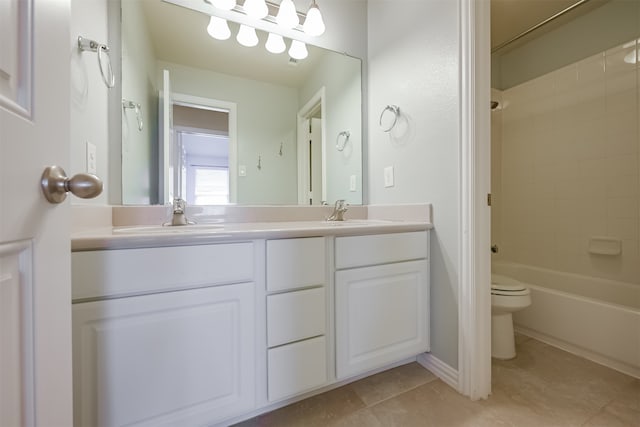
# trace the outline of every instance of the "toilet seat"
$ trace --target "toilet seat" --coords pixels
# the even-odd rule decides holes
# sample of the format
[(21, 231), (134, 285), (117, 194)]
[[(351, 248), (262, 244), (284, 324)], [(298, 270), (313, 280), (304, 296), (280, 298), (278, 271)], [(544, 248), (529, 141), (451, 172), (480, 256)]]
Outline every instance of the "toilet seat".
[(520, 282), (512, 278), (504, 276), (492, 274), (491, 293), (492, 295), (513, 296), (529, 295), (531, 291)]

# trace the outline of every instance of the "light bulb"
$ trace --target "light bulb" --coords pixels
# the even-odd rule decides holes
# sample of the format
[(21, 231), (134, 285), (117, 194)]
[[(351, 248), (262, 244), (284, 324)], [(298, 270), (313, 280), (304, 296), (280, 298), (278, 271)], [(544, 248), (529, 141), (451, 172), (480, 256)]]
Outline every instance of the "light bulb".
[(221, 18), (215, 16), (211, 16), (209, 24), (207, 28), (207, 33), (213, 38), (219, 40), (228, 40), (231, 34), (227, 21)]
[(269, 11), (267, 6), (265, 0), (245, 0), (243, 7), (248, 16), (257, 19), (261, 19), (267, 16)]
[(305, 33), (311, 36), (318, 36), (322, 35), (325, 31), (325, 25), (322, 16), (318, 7), (314, 0), (311, 5), (307, 13), (305, 21), (303, 27)]
[(308, 52), (306, 46), (303, 42), (296, 40), (292, 40), (288, 53), (292, 58), (300, 60), (304, 59), (308, 56)]
[(268, 39), (265, 44), (265, 48), (270, 52), (276, 54), (281, 53), (285, 51), (286, 47), (282, 36), (273, 33), (269, 33)]
[(222, 10), (229, 10), (233, 9), (236, 5), (236, 0), (210, 0), (211, 4), (215, 7)]
[(281, 26), (287, 29), (291, 29), (299, 24), (299, 20), (295, 6), (292, 0), (283, 0), (280, 5), (276, 18), (276, 22)]
[(258, 45), (258, 38), (255, 29), (251, 27), (245, 25), (241, 25), (236, 38), (239, 43), (244, 46), (248, 47), (252, 47)]

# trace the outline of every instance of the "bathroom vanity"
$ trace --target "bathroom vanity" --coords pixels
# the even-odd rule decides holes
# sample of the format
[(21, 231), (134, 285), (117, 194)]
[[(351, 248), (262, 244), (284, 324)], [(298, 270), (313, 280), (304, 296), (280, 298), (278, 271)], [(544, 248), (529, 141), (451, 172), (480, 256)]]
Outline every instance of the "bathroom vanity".
[(114, 230), (74, 239), (72, 256), (73, 302), (74, 408), (76, 425), (103, 426), (226, 425), (408, 360), (429, 349), (429, 222), (366, 221), (335, 223), (318, 222), (233, 224), (209, 229), (162, 232)]

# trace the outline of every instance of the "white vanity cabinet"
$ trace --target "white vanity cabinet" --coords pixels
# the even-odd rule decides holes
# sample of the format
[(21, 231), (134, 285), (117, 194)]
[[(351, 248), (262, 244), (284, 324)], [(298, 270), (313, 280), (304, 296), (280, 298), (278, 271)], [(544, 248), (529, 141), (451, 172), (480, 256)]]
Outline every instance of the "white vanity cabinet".
[(396, 362), (429, 350), (429, 300), (428, 231), (361, 236), (337, 237), (335, 243), (335, 266), (336, 375), (339, 380)]
[(267, 366), (268, 400), (272, 402), (304, 392), (327, 383), (328, 364), (326, 331), (327, 327), (327, 302), (326, 279), (327, 275), (326, 250), (326, 239), (322, 237), (268, 240), (266, 249), (267, 327)]
[(74, 395), (74, 418), (77, 426), (167, 426), (210, 425), (254, 409), (256, 404), (256, 292), (254, 280), (254, 243), (234, 243), (230, 244), (83, 252), (72, 253), (74, 297), (73, 316)]

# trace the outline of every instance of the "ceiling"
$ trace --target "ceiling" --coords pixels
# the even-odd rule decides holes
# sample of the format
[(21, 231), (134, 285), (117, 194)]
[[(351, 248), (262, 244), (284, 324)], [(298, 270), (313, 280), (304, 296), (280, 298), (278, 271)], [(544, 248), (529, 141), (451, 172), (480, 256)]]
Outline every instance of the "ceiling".
[[(491, 44), (492, 50), (538, 24), (573, 5), (580, 2), (578, 0), (491, 0)], [(529, 37), (535, 37), (554, 28), (558, 25), (596, 8), (607, 2), (609, 0), (589, 0), (545, 26)]]

